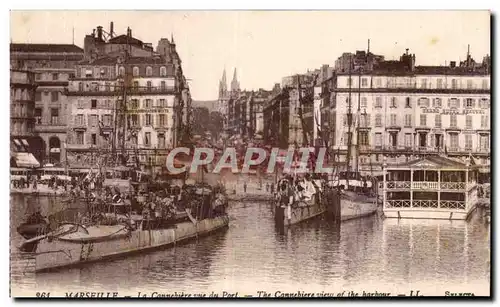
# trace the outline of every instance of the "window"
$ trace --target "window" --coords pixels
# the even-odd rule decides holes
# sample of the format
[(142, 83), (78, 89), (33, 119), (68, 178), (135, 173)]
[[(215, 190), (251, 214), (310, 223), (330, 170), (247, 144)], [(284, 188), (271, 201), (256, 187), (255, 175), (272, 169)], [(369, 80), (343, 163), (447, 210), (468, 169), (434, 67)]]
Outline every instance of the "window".
[(405, 100), (405, 107), (407, 108), (411, 108), (411, 102), (410, 97), (406, 97)]
[(483, 79), (482, 82), (482, 88), (483, 90), (487, 90), (488, 88), (488, 81), (487, 79)]
[(442, 107), (442, 102), (441, 98), (434, 98), (433, 101), (433, 107), (439, 108)]
[(53, 81), (57, 81), (59, 78), (59, 74), (57, 73), (53, 73), (52, 75), (52, 79)]
[(390, 107), (392, 108), (396, 108), (397, 106), (396, 101), (396, 97), (391, 97), (391, 103)]
[(35, 101), (40, 101), (42, 100), (41, 96), (41, 92), (36, 92), (35, 95)]
[(76, 144), (81, 145), (85, 144), (84, 143), (84, 132), (82, 131), (77, 131), (76, 134)]
[(392, 126), (396, 126), (397, 124), (397, 114), (390, 114), (390, 125)]
[(106, 92), (110, 92), (111, 90), (111, 84), (108, 82), (106, 82), (105, 85), (105, 90)]
[(359, 143), (360, 145), (367, 146), (369, 145), (369, 136), (367, 131), (360, 131), (359, 134), (359, 139), (360, 137)]
[(458, 87), (458, 83), (457, 79), (452, 79), (452, 89), (457, 89)]
[(165, 81), (161, 81), (160, 86), (162, 91), (165, 91), (166, 89), (166, 82)]
[(152, 67), (148, 66), (147, 68), (146, 66), (146, 76), (151, 76), (153, 75), (153, 71)]
[(112, 118), (113, 117), (109, 114), (107, 114), (103, 116), (103, 125), (108, 127), (111, 126)]
[(473, 81), (469, 79), (468, 81), (467, 79), (467, 89), (473, 89)]
[(80, 99), (80, 100), (77, 101), (77, 108), (81, 108), (80, 109), (84, 107), (84, 101)]
[(119, 67), (118, 75), (121, 77), (123, 77), (125, 74), (125, 69), (122, 65), (121, 67)]
[(165, 99), (160, 99), (159, 102), (158, 106), (161, 108), (166, 108), (166, 106)]
[(378, 127), (382, 127), (382, 114), (376, 114), (375, 119), (375, 126)]
[(426, 89), (427, 87), (427, 79), (422, 79), (421, 82), (421, 87), (422, 89)]
[(144, 107), (145, 109), (149, 109), (152, 108), (152, 100), (150, 99), (145, 99), (144, 102)]
[(455, 109), (459, 107), (459, 102), (457, 98), (450, 98), (449, 101), (449, 106), (450, 108), (454, 108)]
[(472, 116), (470, 115), (466, 115), (466, 129), (472, 129)]
[(163, 134), (158, 134), (158, 147), (163, 149), (164, 147), (165, 149), (165, 135)]
[(98, 116), (94, 114), (93, 113), (90, 117), (90, 123), (89, 123), (92, 127), (96, 127), (98, 124)]
[(421, 107), (429, 107), (430, 103), (428, 98), (423, 97), (418, 99), (418, 105)]
[(91, 102), (91, 109), (96, 109), (97, 107), (97, 101), (96, 99), (92, 99)]
[(134, 81), (133, 84), (133, 89), (134, 91), (138, 91), (139, 89), (139, 83), (138, 81)]
[(443, 80), (441, 79), (437, 79), (437, 89), (442, 89), (443, 87)]
[(488, 150), (490, 149), (489, 140), (489, 136), (487, 135), (481, 135), (479, 140), (480, 142), (480, 149), (484, 151), (484, 150)]
[(78, 85), (78, 90), (81, 92), (85, 91), (84, 90), (84, 84), (81, 82), (79, 82)]
[(420, 114), (420, 126), (425, 127), (427, 125), (426, 121), (427, 117), (426, 114)]
[(471, 98), (466, 98), (465, 101), (465, 107), (469, 108), (473, 108), (474, 106), (474, 100)]
[(454, 149), (458, 148), (458, 134), (456, 133), (451, 133), (450, 136), (450, 147)]
[(139, 107), (139, 103), (137, 99), (132, 99), (131, 102), (131, 109), (138, 109)]
[(376, 80), (376, 86), (378, 87), (382, 87), (382, 80), (383, 79), (379, 78), (374, 79)]
[(161, 77), (165, 77), (167, 74), (167, 72), (166, 67), (162, 66), (161, 68), (160, 66), (160, 75)]
[(144, 145), (146, 146), (150, 146), (151, 144), (151, 133), (149, 132), (145, 132), (144, 139)]
[(147, 81), (147, 90), (148, 92), (152, 91), (152, 82), (151, 81)]
[(487, 108), (491, 107), (490, 106), (489, 99), (485, 98), (482, 98), (480, 101), (480, 107), (484, 109)]
[(166, 126), (166, 118), (165, 114), (159, 114), (159, 126), (164, 127)]
[(42, 108), (35, 108), (35, 123), (38, 124), (42, 124)]
[(57, 108), (51, 108), (51, 123), (52, 125), (56, 125), (60, 122), (58, 121), (59, 115), (59, 109)]
[(411, 127), (412, 125), (412, 115), (410, 114), (405, 114), (405, 119), (404, 123), (405, 127)]
[(139, 67), (133, 67), (133, 76), (139, 76)]
[(362, 97), (360, 103), (360, 107), (363, 108), (367, 108), (367, 99), (366, 97)]
[(366, 78), (362, 78), (361, 81), (361, 85), (364, 87), (368, 86), (368, 79)]
[(488, 128), (489, 124), (489, 116), (487, 115), (481, 115), (481, 128)]
[(91, 69), (85, 69), (85, 76), (86, 78), (90, 78), (92, 77), (92, 73), (93, 73)]
[(465, 149), (468, 150), (472, 150), (472, 135), (470, 134), (465, 134)]
[(348, 115), (346, 114), (344, 115), (343, 116), (343, 126), (347, 127), (348, 125)]
[(131, 117), (131, 123), (133, 127), (138, 127), (139, 125), (139, 118), (137, 114), (132, 114)]
[(97, 135), (95, 134), (91, 134), (91, 144), (93, 145), (97, 145)]
[(145, 117), (145, 125), (151, 126), (152, 124), (152, 115), (150, 114), (146, 114)]
[(441, 128), (442, 126), (442, 121), (441, 114), (436, 114), (435, 117), (435, 127), (437, 128)]
[(59, 98), (59, 92), (51, 92), (51, 101), (53, 102), (57, 102)]
[(450, 114), (450, 127), (457, 127), (457, 115), (455, 114)]
[(405, 133), (405, 147), (412, 147), (412, 134), (410, 133)]
[(375, 108), (382, 108), (382, 97), (376, 97), (375, 104)]
[(35, 76), (35, 80), (41, 80), (42, 74), (40, 73), (36, 73)]
[(375, 133), (375, 146), (382, 146), (382, 133)]
[(362, 120), (362, 126), (367, 127), (369, 127), (371, 125), (370, 121), (371, 123), (371, 118), (370, 114), (364, 113), (366, 114), (363, 114), (361, 118)]

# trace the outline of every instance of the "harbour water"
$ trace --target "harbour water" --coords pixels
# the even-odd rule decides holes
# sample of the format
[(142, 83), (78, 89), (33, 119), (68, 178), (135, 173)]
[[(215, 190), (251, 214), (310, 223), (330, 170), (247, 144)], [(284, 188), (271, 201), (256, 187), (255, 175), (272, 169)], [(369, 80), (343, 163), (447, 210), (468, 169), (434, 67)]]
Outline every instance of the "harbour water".
[[(176, 292), (193, 293), (207, 293), (238, 292), (238, 296), (251, 295), (256, 296), (258, 291), (265, 291), (274, 296), (276, 291), (295, 293), (299, 291), (312, 292), (316, 294), (349, 291), (384, 292), (394, 295), (420, 290), (422, 295), (445, 295), (445, 291), (456, 292), (472, 292), (476, 295), (488, 295), (490, 286), (490, 228), (485, 225), (481, 214), (476, 214), (471, 221), (408, 220), (384, 219), (378, 215), (362, 219), (344, 222), (338, 227), (321, 218), (295, 225), (284, 231), (275, 228), (270, 203), (242, 203), (234, 202), (229, 207), (230, 225), (228, 229), (197, 241), (160, 251), (43, 274), (27, 274), (12, 277), (12, 295), (34, 295), (35, 291), (50, 291), (53, 296), (64, 296), (65, 292), (86, 291), (118, 291), (120, 295), (136, 296), (140, 292), (150, 295), (154, 292), (169, 294)], [(26, 211), (27, 203), (23, 197), (11, 198), (11, 246), (13, 253), (21, 238), (15, 231)], [(52, 207), (59, 206), (52, 200), (40, 201), (44, 215)]]

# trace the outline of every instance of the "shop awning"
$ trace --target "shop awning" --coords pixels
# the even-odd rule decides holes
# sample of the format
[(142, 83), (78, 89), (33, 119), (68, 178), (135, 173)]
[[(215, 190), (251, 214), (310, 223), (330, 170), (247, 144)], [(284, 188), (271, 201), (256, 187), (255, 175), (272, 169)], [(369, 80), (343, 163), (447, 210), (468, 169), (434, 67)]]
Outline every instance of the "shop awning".
[(34, 156), (30, 153), (15, 153), (14, 156), (17, 167), (31, 168), (32, 167), (40, 167), (40, 164)]

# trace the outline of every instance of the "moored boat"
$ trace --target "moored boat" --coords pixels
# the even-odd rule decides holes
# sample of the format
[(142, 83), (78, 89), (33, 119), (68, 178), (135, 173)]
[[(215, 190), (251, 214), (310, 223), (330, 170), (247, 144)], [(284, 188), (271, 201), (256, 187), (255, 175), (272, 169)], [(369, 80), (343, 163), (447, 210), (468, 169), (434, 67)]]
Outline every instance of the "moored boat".
[(228, 226), (229, 219), (226, 213), (226, 203), (223, 196), (217, 191), (209, 187), (196, 185), (189, 195), (183, 195), (184, 201), (175, 207), (171, 202), (162, 207), (158, 205), (151, 210), (146, 210), (139, 214), (132, 212), (130, 204), (125, 203), (104, 205), (108, 208), (107, 212), (98, 211), (93, 212), (99, 208), (92, 208), (92, 213), (78, 223), (64, 223), (52, 232), (24, 241), (20, 247), (21, 252), (32, 254), (36, 260), (36, 271), (42, 271), (94, 262), (138, 252), (161, 248), (180, 243), (184, 241), (208, 234)]

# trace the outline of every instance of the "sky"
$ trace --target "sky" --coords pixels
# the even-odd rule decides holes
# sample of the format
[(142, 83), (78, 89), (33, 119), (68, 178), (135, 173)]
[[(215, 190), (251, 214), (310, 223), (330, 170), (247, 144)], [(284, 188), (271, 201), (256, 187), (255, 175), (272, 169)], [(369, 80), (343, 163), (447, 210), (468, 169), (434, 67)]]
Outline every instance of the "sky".
[(11, 11), (11, 43), (61, 43), (68, 44), (73, 42), (83, 48), (84, 36), (100, 25), (109, 30), (109, 22), (114, 21), (114, 30), (118, 35), (126, 33), (127, 26), (131, 28), (133, 36), (145, 42), (152, 43), (155, 48), (160, 38), (169, 38), (173, 35), (182, 60), (183, 70), (190, 83), (192, 97), (196, 100), (217, 100), (219, 83), (223, 70), (227, 71), (228, 87), (236, 67), (241, 88), (250, 90), (262, 88), (271, 89), (275, 83), (280, 83), (283, 77), (319, 68), (324, 64), (334, 65), (335, 60), (343, 53), (367, 49), (367, 42), (370, 38), (370, 51), (385, 56), (387, 60), (395, 60), (409, 48), (409, 53), (416, 53), (416, 65), (439, 65), (465, 59), (468, 45), (475, 60), (480, 62), (485, 54), (490, 54), (490, 16), (488, 11)]

